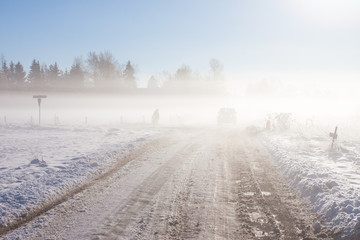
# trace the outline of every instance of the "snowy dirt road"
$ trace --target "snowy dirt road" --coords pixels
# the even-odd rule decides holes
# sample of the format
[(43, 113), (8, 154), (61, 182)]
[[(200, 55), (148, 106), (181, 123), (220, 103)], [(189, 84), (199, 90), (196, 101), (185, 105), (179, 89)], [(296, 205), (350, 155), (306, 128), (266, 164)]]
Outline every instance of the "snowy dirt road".
[(125, 158), (119, 159), (117, 165), (67, 200), (2, 237), (7, 239), (212, 239), (313, 239), (326, 237), (328, 233), (322, 232), (314, 233), (313, 225), (317, 221), (316, 217), (296, 194), (288, 186), (278, 174), (252, 136), (243, 132), (226, 129), (189, 129), (178, 130), (166, 137), (153, 141)]

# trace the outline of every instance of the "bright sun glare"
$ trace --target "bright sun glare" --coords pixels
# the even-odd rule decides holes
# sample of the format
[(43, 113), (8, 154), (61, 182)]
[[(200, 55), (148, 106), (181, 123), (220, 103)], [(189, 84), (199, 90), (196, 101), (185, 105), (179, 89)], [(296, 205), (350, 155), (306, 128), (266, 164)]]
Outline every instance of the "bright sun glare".
[(307, 20), (318, 23), (322, 25), (331, 27), (338, 26), (344, 27), (349, 25), (358, 24), (360, 19), (359, 13), (360, 7), (360, 1), (352, 0), (293, 0), (289, 1), (283, 1), (292, 8), (302, 17)]

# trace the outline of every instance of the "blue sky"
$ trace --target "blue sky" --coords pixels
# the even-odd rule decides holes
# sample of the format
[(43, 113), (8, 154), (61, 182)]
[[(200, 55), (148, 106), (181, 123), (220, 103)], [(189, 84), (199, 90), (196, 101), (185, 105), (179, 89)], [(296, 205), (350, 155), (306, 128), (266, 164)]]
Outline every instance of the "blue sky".
[(139, 80), (145, 80), (152, 75), (164, 71), (173, 72), (184, 63), (200, 73), (205, 75), (209, 69), (209, 60), (214, 57), (222, 62), (228, 76), (236, 78), (260, 78), (264, 76), (275, 76), (281, 79), (297, 75), (325, 74), (360, 74), (360, 19), (357, 15), (360, 10), (360, 4), (354, 0), (261, 0), (257, 1), (229, 0), (218, 1), (204, 0), (181, 0), (169, 1), (161, 0), (147, 1), (83, 0), (73, 1), (69, 0), (53, 1), (0, 0), (0, 52), (7, 61), (21, 61), (26, 69), (35, 57), (42, 63), (50, 64), (57, 61), (61, 69), (69, 68), (75, 57), (81, 56), (85, 58), (89, 51), (110, 51), (122, 65), (129, 59), (137, 65)]

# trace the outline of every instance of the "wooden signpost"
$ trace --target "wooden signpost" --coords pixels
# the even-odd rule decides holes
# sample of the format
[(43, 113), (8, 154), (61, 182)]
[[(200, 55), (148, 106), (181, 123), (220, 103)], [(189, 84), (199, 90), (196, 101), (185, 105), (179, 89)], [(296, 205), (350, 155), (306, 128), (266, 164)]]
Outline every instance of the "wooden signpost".
[(334, 132), (335, 133), (331, 133), (330, 131), (329, 135), (332, 139), (331, 149), (333, 149), (333, 145), (335, 140), (336, 140), (338, 135), (337, 134), (337, 128), (338, 128), (336, 125)]
[(41, 122), (41, 102), (42, 98), (47, 98), (47, 96), (45, 95), (34, 95), (33, 98), (36, 98), (38, 100), (39, 112), (39, 126)]

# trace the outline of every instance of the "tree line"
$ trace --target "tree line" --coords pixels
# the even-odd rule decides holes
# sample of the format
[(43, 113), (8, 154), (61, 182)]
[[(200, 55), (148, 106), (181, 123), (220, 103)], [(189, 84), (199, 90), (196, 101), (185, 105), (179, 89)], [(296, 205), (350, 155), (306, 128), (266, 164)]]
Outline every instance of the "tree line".
[[(129, 60), (125, 65), (120, 65), (110, 52), (99, 52), (101, 53), (90, 52), (85, 60), (81, 58), (75, 58), (70, 70), (65, 69), (65, 71), (59, 69), (57, 62), (49, 65), (45, 64), (40, 64), (39, 60), (34, 59), (31, 64), (28, 72), (25, 71), (23, 66), (19, 61), (15, 63), (12, 61), (8, 64), (6, 60), (2, 57), (0, 71), (0, 90), (47, 90), (51, 89), (58, 90), (80, 90), (85, 89), (104, 90), (137, 89), (136, 71), (133, 65)], [(190, 67), (186, 65), (181, 66), (173, 75), (165, 72), (156, 76), (151, 76), (147, 84), (147, 88), (152, 90), (157, 89), (198, 89), (211, 86), (213, 88), (217, 88), (223, 80), (223, 67), (218, 60), (213, 59), (210, 61), (211, 75), (204, 78), (192, 71)]]

